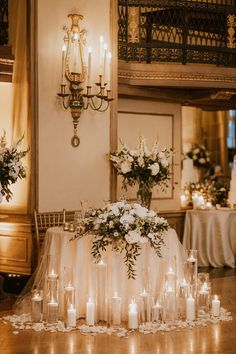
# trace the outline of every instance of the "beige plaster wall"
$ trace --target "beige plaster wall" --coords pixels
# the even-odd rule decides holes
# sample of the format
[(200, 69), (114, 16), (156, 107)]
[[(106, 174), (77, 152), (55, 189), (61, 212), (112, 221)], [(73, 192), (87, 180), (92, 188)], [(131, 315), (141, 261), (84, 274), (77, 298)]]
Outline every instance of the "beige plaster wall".
[(38, 82), (39, 102), (38, 135), (39, 142), (38, 146), (38, 207), (40, 211), (47, 210), (59, 210), (63, 208), (70, 210), (79, 209), (81, 200), (87, 200), (90, 205), (97, 206), (101, 205), (104, 199), (109, 199), (109, 163), (106, 155), (109, 151), (109, 112), (99, 113), (88, 110), (82, 113), (78, 129), (81, 142), (79, 148), (73, 148), (70, 143), (73, 132), (72, 119), (69, 111), (64, 111), (60, 106), (56, 94), (59, 90), (61, 74), (61, 53), (63, 34), (63, 25), (71, 25), (67, 17), (68, 13), (79, 13), (85, 16), (80, 27), (87, 30), (87, 43), (93, 47), (93, 53), (97, 53), (97, 57), (93, 56), (93, 82), (97, 81), (94, 73), (98, 72), (99, 36), (103, 35), (109, 43), (110, 22), (109, 13), (109, 0), (90, 1), (84, 0), (79, 1), (71, 0), (39, 0), (38, 5)]
[[(160, 145), (160, 149), (167, 147), (168, 148), (173, 148), (175, 152), (173, 160), (173, 177), (170, 182), (169, 188), (164, 192), (157, 188), (153, 187), (153, 195), (151, 207), (156, 210), (174, 210), (179, 208), (180, 190), (180, 172), (181, 150), (181, 106), (177, 104), (172, 104), (148, 100), (134, 99), (119, 99), (118, 104), (118, 130), (117, 137), (127, 143), (131, 148), (135, 148), (138, 144), (139, 135), (145, 136), (148, 146), (151, 147), (157, 138)], [(122, 196), (124, 195), (130, 199), (135, 200), (136, 198), (136, 189), (129, 187), (127, 193), (121, 189), (121, 178), (118, 178), (118, 196)]]

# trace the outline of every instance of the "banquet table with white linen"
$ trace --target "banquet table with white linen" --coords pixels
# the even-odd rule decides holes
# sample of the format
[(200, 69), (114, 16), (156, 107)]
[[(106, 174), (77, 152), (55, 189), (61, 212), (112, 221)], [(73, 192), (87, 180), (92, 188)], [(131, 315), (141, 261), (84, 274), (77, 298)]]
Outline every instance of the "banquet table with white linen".
[[(179, 241), (177, 234), (174, 229), (169, 229), (164, 236), (165, 245), (162, 246), (162, 258), (159, 258), (148, 244), (143, 244), (140, 254), (137, 258), (135, 267), (137, 276), (135, 280), (127, 278), (127, 269), (123, 258), (125, 254), (120, 254), (110, 250), (103, 253), (102, 259), (107, 265), (107, 277), (108, 297), (113, 295), (116, 291), (122, 300), (122, 320), (126, 320), (127, 308), (132, 297), (136, 297), (142, 291), (144, 287), (149, 287), (154, 295), (160, 292), (164, 285), (164, 269), (167, 256), (176, 256), (177, 272), (178, 279), (183, 277), (184, 254), (183, 247)], [(54, 227), (48, 229), (44, 243), (40, 262), (37, 269), (32, 287), (42, 288), (46, 289), (47, 267), (47, 259), (48, 255), (58, 255), (59, 261), (59, 313), (63, 315), (63, 275), (66, 267), (73, 267), (73, 284), (75, 288), (75, 297), (76, 301), (77, 317), (84, 317), (86, 310), (86, 303), (89, 297), (94, 295), (94, 279), (93, 277), (95, 264), (91, 252), (92, 235), (88, 235), (72, 241), (74, 234), (59, 227)], [(18, 305), (19, 312), (29, 312), (30, 299), (26, 295)], [(101, 287), (106, 285), (100, 284)]]
[(184, 230), (183, 245), (186, 249), (198, 249), (198, 266), (205, 266), (220, 267), (224, 266), (235, 267), (236, 245), (236, 211), (231, 209), (222, 208), (218, 210), (190, 210), (186, 211), (185, 224)]

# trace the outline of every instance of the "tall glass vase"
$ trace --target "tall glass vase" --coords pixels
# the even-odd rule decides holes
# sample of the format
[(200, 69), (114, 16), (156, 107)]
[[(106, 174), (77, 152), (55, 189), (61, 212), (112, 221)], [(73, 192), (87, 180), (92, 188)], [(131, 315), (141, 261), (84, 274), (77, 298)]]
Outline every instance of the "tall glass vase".
[(152, 196), (152, 191), (151, 191), (149, 186), (146, 184), (142, 182), (140, 182), (137, 194), (137, 203), (148, 209), (150, 209), (151, 200)]

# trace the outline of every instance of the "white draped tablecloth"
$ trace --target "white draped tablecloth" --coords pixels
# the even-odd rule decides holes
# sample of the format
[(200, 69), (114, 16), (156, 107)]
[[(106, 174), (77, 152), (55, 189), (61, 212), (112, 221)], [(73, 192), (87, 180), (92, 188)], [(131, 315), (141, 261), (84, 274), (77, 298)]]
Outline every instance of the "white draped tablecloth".
[(183, 245), (186, 249), (198, 249), (198, 266), (207, 266), (220, 267), (224, 266), (235, 267), (236, 243), (236, 211), (231, 209), (222, 209), (216, 210), (189, 210), (186, 212), (184, 232)]
[[(153, 295), (161, 291), (164, 285), (165, 273), (164, 269), (167, 256), (176, 256), (177, 272), (179, 278), (183, 278), (184, 252), (183, 247), (179, 241), (178, 237), (174, 229), (170, 229), (164, 236), (165, 245), (162, 246), (162, 258), (159, 258), (151, 247), (147, 244), (142, 245), (141, 255), (137, 257), (136, 267), (136, 280), (128, 279), (127, 274), (127, 269), (123, 259), (124, 254), (118, 254), (112, 250), (108, 251), (103, 254), (103, 261), (107, 264), (108, 278), (107, 284), (110, 298), (116, 291), (122, 299), (122, 320), (126, 320), (128, 304), (132, 297), (136, 297), (143, 289), (143, 287), (150, 285)], [(63, 315), (63, 276), (65, 267), (73, 267), (73, 281), (75, 289), (75, 294), (77, 313), (78, 317), (85, 317), (86, 303), (89, 296), (93, 295), (94, 289), (94, 279), (93, 277), (95, 264), (91, 252), (91, 244), (92, 236), (85, 236), (79, 239), (72, 241), (73, 233), (63, 231), (60, 227), (48, 228), (44, 243), (40, 262), (35, 274), (34, 280), (30, 285), (30, 287), (44, 288), (46, 291), (47, 258), (49, 254), (59, 256), (59, 298), (60, 314)], [(29, 312), (30, 300), (30, 288), (18, 303), (16, 309), (18, 313), (25, 313)]]

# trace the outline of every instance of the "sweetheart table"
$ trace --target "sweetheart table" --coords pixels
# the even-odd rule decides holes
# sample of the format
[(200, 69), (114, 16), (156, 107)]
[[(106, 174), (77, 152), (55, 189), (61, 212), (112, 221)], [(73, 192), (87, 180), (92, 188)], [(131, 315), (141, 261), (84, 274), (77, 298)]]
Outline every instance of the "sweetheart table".
[[(94, 295), (94, 267), (97, 267), (91, 255), (91, 247), (92, 235), (84, 236), (78, 239), (72, 240), (74, 234), (59, 227), (48, 228), (43, 246), (40, 261), (35, 273), (34, 279), (28, 287), (26, 294), (18, 302), (16, 308), (18, 313), (26, 313), (30, 312), (30, 290), (34, 288), (46, 289), (47, 277), (47, 260), (49, 255), (58, 255), (59, 265), (59, 315), (63, 317), (64, 286), (63, 280), (65, 269), (73, 268), (73, 284), (75, 288), (75, 304), (78, 318), (85, 317), (86, 311), (86, 304), (89, 297)], [(182, 279), (184, 275), (184, 250), (174, 229), (169, 229), (164, 236), (165, 245), (162, 246), (162, 258), (158, 258), (153, 249), (147, 244), (143, 244), (140, 255), (137, 259), (135, 267), (137, 276), (135, 280), (127, 278), (127, 269), (123, 259), (124, 255), (109, 250), (103, 254), (102, 261), (107, 267), (107, 279), (108, 297), (112, 298), (113, 294), (118, 293), (122, 300), (122, 320), (127, 320), (127, 311), (128, 305), (131, 299), (137, 297), (143, 289), (150, 288), (153, 294), (157, 294), (163, 290), (165, 278), (165, 262), (168, 257), (176, 256), (177, 274), (178, 279)], [(101, 282), (99, 285), (101, 288), (106, 285)]]
[(203, 266), (223, 267), (224, 266), (235, 267), (236, 245), (236, 211), (231, 209), (224, 209), (222, 208), (218, 210), (190, 210), (186, 211), (183, 244), (186, 249), (190, 248), (198, 250), (198, 265)]

